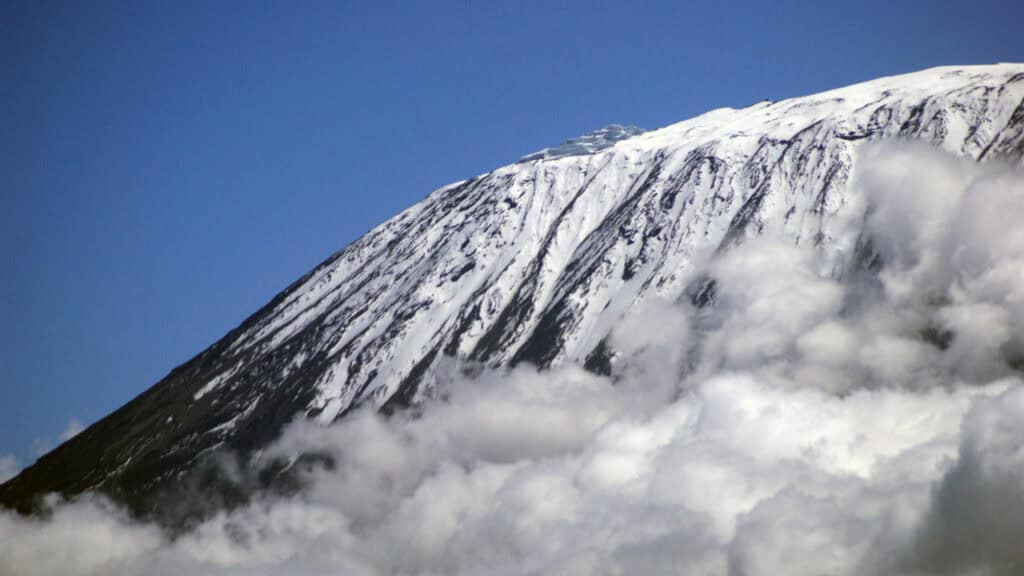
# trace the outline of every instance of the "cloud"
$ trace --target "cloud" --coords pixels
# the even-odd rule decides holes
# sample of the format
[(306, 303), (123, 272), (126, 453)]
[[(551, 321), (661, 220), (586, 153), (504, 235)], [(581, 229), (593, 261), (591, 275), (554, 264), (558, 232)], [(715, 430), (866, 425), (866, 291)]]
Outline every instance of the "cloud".
[(87, 497), (77, 502), (53, 507), (53, 515), (45, 519), (22, 518), (8, 514), (0, 515), (0, 532), (3, 536), (0, 546), (0, 572), (7, 574), (99, 574), (108, 568), (115, 570), (122, 561), (138, 557), (155, 548), (163, 539), (157, 527), (136, 525), (122, 513), (101, 499)]
[(54, 448), (51, 439), (35, 438), (32, 443), (30, 451), (35, 458), (38, 458), (44, 455)]
[(924, 528), (910, 557), (910, 564), (937, 573), (963, 573), (984, 566), (991, 574), (1009, 576), (1020, 573), (1024, 567), (1024, 549), (1019, 541), (1024, 529), (1024, 388), (1013, 387), (997, 397), (980, 400), (974, 404), (964, 420), (962, 437), (957, 465), (945, 476), (935, 492), (934, 504)]
[[(336, 465), (309, 472), (310, 489), (293, 497), (261, 500), (234, 512), (222, 513), (172, 543), (151, 527), (136, 525), (100, 501), (90, 500), (59, 506), (50, 522), (7, 519), (0, 555), (11, 573), (61, 574), (280, 573), (544, 573), (599, 574), (678, 571), (713, 574), (814, 574), (828, 566), (833, 573), (853, 573), (872, 562), (879, 542), (910, 543), (928, 510), (931, 492), (958, 453), (961, 420), (980, 402), (1021, 384), (1017, 382), (948, 391), (857, 390), (844, 398), (811, 388), (791, 390), (772, 387), (747, 374), (722, 374), (661, 405), (636, 400), (637, 392), (569, 367), (542, 374), (526, 369), (448, 384), (446, 401), (437, 401), (418, 417), (385, 419), (364, 411), (329, 429), (297, 422), (265, 456), (294, 454), (298, 450), (329, 451)], [(58, 548), (84, 560), (69, 566), (50, 558)]]
[[(306, 488), (288, 496), (264, 494), (242, 508), (218, 513), (190, 531), (171, 539), (154, 526), (137, 523), (100, 497), (88, 496), (72, 503), (53, 502), (48, 520), (0, 515), (0, 573), (67, 574), (627, 574), (681, 573), (725, 576), (974, 573), (1001, 576), (1020, 573), (1024, 560), (1018, 544), (1024, 521), (1024, 382), (1020, 377), (1024, 315), (1024, 242), (1016, 230), (1023, 217), (1021, 172), (998, 166), (978, 166), (920, 147), (897, 145), (866, 150), (853, 181), (856, 194), (868, 200), (864, 242), (883, 264), (880, 270), (836, 271), (827, 247), (797, 247), (771, 236), (747, 242), (711, 261), (703, 272), (716, 283), (712, 304), (701, 308), (669, 301), (645, 301), (610, 334), (614, 370), (606, 378), (569, 365), (541, 372), (525, 366), (467, 376), (456, 370), (439, 372), (424, 409), (385, 418), (364, 409), (327, 428), (301, 420), (245, 467), (255, 469), (284, 461)], [(319, 464), (303, 465), (298, 454), (320, 454)], [(867, 280), (850, 282), (854, 271)]]
[(21, 467), (16, 457), (12, 454), (0, 455), (0, 483), (2, 483), (16, 475), (20, 471)]
[(72, 418), (63, 432), (58, 437), (60, 442), (65, 442), (76, 436), (85, 429), (84, 425), (76, 419)]
[[(57, 436), (56, 446), (69, 440), (86, 428), (77, 418), (71, 418), (68, 423), (67, 427)], [(46, 437), (42, 438), (35, 438), (32, 443), (31, 448), (31, 453), (37, 458), (42, 456), (54, 449), (55, 443), (51, 437)]]

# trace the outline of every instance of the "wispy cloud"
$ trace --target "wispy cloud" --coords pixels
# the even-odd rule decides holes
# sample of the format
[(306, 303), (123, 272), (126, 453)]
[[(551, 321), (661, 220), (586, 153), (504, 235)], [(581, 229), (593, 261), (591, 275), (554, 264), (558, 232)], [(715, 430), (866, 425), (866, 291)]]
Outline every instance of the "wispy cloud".
[(60, 442), (65, 442), (76, 436), (86, 428), (81, 422), (74, 418), (72, 418), (63, 432), (59, 436)]
[(20, 471), (21, 467), (16, 457), (12, 454), (0, 455), (0, 484), (13, 477)]
[(86, 427), (76, 418), (71, 418), (65, 428), (57, 437), (56, 443), (51, 437), (39, 438), (34, 439), (31, 446), (31, 454), (37, 458), (42, 456), (54, 449), (58, 445), (71, 439), (81, 432)]

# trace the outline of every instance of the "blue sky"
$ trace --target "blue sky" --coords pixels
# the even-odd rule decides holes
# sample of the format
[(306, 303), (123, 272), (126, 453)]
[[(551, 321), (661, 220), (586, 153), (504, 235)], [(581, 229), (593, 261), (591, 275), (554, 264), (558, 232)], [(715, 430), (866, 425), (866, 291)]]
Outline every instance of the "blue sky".
[(529, 152), (613, 122), (656, 128), (714, 108), (789, 97), (937, 65), (1024, 61), (1021, 2), (879, 2), (545, 2), (325, 3), (187, 2), (160, 3), (44, 2), (6, 3), (0, 10), (1, 211), (0, 354), (0, 456), (12, 453), (25, 465), (44, 447), (52, 446), (73, 419), (88, 424), (123, 404), (234, 327), (294, 279), (372, 227), (442, 185), (513, 161)]

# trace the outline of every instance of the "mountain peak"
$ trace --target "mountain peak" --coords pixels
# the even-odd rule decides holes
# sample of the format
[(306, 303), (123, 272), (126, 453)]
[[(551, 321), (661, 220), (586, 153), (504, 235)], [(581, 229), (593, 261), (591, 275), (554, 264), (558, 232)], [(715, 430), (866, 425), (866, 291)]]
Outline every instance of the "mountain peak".
[(646, 132), (644, 130), (632, 125), (611, 124), (604, 127), (574, 138), (570, 138), (564, 143), (556, 147), (546, 148), (522, 157), (518, 163), (522, 163), (537, 160), (592, 154), (610, 147), (618, 142)]
[(857, 227), (864, 221), (864, 201), (850, 185), (859, 148), (868, 142), (912, 139), (969, 160), (1002, 159), (1018, 166), (1024, 159), (1024, 64), (937, 69), (882, 79), (813, 95), (739, 109), (721, 108), (651, 132), (614, 124), (524, 157), (519, 162), (440, 189), (330, 257), (215, 344), (174, 371), (154, 387), (45, 456), (0, 488), (0, 505), (29, 509), (42, 493), (55, 492), (71, 495), (99, 488), (138, 512), (163, 519), (188, 512), (172, 496), (207, 457), (230, 450), (244, 458), (261, 450), (296, 418), (331, 422), (362, 406), (389, 412), (418, 403), (429, 394), (451, 359), (474, 366), (507, 367), (523, 362), (549, 368), (567, 363), (609, 373), (615, 350), (607, 341), (612, 328), (644, 302), (690, 300), (696, 307), (715, 301), (715, 283), (701, 281), (696, 267), (702, 259), (769, 232), (793, 245), (817, 247), (824, 268), (841, 273), (858, 260), (871, 261)]

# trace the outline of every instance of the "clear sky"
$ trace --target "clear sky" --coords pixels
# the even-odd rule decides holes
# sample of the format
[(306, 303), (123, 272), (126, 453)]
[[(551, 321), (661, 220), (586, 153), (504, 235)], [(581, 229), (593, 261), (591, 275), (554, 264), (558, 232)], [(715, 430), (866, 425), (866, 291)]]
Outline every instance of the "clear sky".
[(227, 332), (303, 273), (372, 227), (441, 186), (513, 161), (529, 152), (613, 122), (656, 128), (722, 106), (742, 107), (766, 98), (781, 99), (937, 65), (1024, 61), (1024, 3), (1008, 1), (756, 2), (586, 2), (278, 2), (20, 2), (0, 6), (0, 202), (0, 327), (0, 456), (12, 453), (25, 465), (41, 447), (52, 446), (73, 419), (88, 425), (127, 401)]

